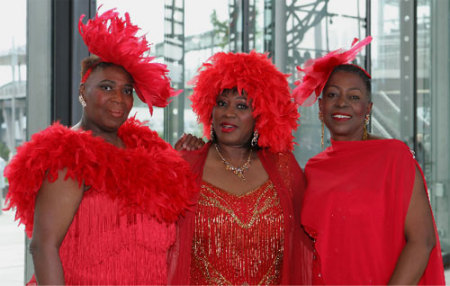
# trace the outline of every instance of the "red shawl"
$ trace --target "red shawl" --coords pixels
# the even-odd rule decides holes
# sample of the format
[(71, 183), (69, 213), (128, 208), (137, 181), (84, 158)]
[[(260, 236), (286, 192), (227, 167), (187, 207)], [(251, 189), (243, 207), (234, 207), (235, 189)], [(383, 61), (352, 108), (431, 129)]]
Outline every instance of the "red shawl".
[[(295, 158), (291, 152), (281, 153), (273, 153), (266, 149), (258, 150), (258, 156), (270, 178), (274, 184), (279, 196), (285, 219), (285, 241), (281, 284), (311, 284), (312, 280), (312, 248), (311, 241), (300, 227), (300, 208), (303, 198), (305, 184), (304, 175)], [(190, 210), (179, 222), (179, 227), (177, 243), (171, 254), (171, 258), (172, 262), (169, 271), (169, 284), (189, 284), (192, 242), (194, 230), (194, 222), (195, 210)], [(182, 154), (185, 159), (191, 164), (193, 171), (196, 175), (198, 185), (196, 190), (199, 191), (203, 173), (203, 169), (210, 145), (206, 144), (204, 147), (196, 151), (184, 152)]]
[[(332, 146), (308, 161), (304, 172), (308, 181), (301, 221), (305, 227), (316, 239), (315, 245), (321, 262), (321, 274), (326, 284), (387, 284), (393, 272), (400, 254), (405, 244), (404, 224), (413, 188), (416, 166), (420, 169), (408, 147), (400, 141), (392, 139), (386, 140), (350, 141), (332, 141)], [(444, 284), (444, 276), (440, 245), (437, 238), (436, 246), (431, 253), (427, 268), (419, 284)]]

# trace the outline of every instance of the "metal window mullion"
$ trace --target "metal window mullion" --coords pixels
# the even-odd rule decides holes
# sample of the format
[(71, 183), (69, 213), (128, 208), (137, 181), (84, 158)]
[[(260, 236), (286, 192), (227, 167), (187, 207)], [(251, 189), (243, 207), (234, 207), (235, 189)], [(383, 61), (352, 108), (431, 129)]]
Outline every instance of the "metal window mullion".
[(249, 0), (241, 0), (242, 10), (242, 52), (249, 52), (249, 48), (250, 44), (249, 42), (250, 36), (249, 34), (250, 30), (249, 24), (250, 20), (249, 18), (250, 14), (250, 5)]
[(416, 148), (416, 140), (415, 135), (417, 123), (416, 117), (417, 97), (416, 81), (417, 77), (416, 50), (416, 0), (401, 0), (399, 8), (400, 8), (400, 51), (400, 105), (401, 109), (400, 128), (400, 139), (404, 141), (412, 148)]

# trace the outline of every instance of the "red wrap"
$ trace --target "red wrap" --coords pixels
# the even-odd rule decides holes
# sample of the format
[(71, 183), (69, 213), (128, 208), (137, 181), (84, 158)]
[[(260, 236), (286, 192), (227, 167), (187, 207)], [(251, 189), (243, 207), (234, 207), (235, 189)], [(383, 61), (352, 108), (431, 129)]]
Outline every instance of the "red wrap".
[[(312, 280), (312, 245), (311, 241), (300, 227), (300, 207), (302, 202), (305, 182), (303, 173), (296, 160), (291, 152), (277, 153), (273, 153), (266, 149), (258, 150), (258, 156), (275, 187), (278, 193), (284, 216), (284, 235), (285, 239), (282, 271), (281, 284), (311, 284)], [(179, 226), (177, 242), (171, 254), (172, 264), (169, 271), (169, 284), (189, 284), (191, 253), (194, 228), (194, 223), (195, 209), (188, 212), (179, 222)], [(197, 177), (197, 190), (199, 190), (205, 162), (210, 144), (206, 144), (203, 148), (196, 151), (183, 152), (183, 157), (191, 164), (193, 171)]]
[(118, 285), (141, 284), (167, 284), (167, 254), (176, 237), (175, 222), (188, 206), (194, 187), (189, 166), (170, 145), (159, 138), (157, 134), (133, 119), (128, 119), (119, 130), (119, 135), (127, 147), (121, 150), (101, 138), (92, 136), (90, 132), (72, 130), (57, 123), (34, 135), (30, 141), (19, 147), (17, 154), (5, 170), (10, 186), (7, 198), (8, 208), (16, 207), (16, 218), (25, 225), (28, 236), (32, 235), (33, 225), (35, 198), (44, 179), (57, 180), (58, 170), (67, 168), (67, 177), (91, 187), (85, 193), (60, 248), (60, 254), (66, 284), (113, 284)]
[[(402, 249), (405, 245), (404, 225), (413, 188), (416, 166), (420, 169), (408, 147), (400, 141), (393, 139), (385, 140), (349, 141), (332, 141), (332, 146), (308, 161), (305, 172), (308, 184), (302, 214), (302, 223), (316, 240), (315, 246), (322, 266), (315, 275), (322, 276), (325, 284), (366, 284), (386, 285), (391, 277)], [(438, 285), (445, 284), (440, 245), (437, 238), (436, 247), (432, 250), (427, 268), (419, 284)]]

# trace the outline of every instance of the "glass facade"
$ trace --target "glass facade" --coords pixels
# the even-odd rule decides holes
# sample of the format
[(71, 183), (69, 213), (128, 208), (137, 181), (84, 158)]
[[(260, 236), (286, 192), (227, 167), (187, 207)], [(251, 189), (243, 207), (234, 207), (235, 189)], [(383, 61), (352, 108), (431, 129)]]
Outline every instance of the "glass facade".
[[(246, 52), (252, 50), (269, 53), (280, 70), (292, 74), (290, 79), (292, 86), (297, 77), (295, 67), (304, 63), (307, 59), (317, 57), (335, 49), (349, 47), (355, 37), (361, 39), (370, 34), (374, 37), (372, 44), (356, 58), (356, 63), (365, 67), (372, 75), (373, 97), (374, 105), (370, 126), (372, 133), (385, 137), (401, 139), (411, 147), (424, 171), (444, 253), (450, 252), (450, 151), (448, 145), (450, 138), (449, 116), (450, 100), (448, 92), (450, 83), (450, 5), (448, 0), (346, 0), (344, 6), (341, 0), (126, 0), (16, 0), (0, 6), (16, 17), (0, 26), (7, 27), (13, 20), (18, 32), (1, 31), (0, 62), (0, 157), (7, 162), (17, 146), (32, 134), (59, 118), (58, 114), (70, 114), (65, 124), (75, 124), (82, 114), (76, 102), (79, 65), (79, 58), (86, 54), (85, 48), (77, 33), (76, 26), (80, 13), (92, 16), (101, 4), (103, 11), (115, 7), (121, 12), (129, 12), (133, 22), (142, 28), (152, 46), (151, 53), (158, 61), (168, 65), (174, 88), (184, 90), (166, 109), (156, 109), (151, 117), (147, 107), (137, 99), (130, 115), (145, 121), (166, 140), (173, 144), (185, 132), (201, 136), (202, 128), (197, 123), (188, 98), (193, 91), (189, 81), (195, 76), (200, 65), (218, 51)], [(301, 166), (320, 151), (321, 124), (318, 118), (318, 106), (301, 108), (301, 125), (295, 134), (298, 142), (294, 153)], [(69, 70), (66, 80), (74, 82), (66, 94), (60, 93), (58, 62), (60, 70)], [(67, 68), (59, 54), (62, 48), (55, 48), (55, 41), (67, 41)], [(58, 18), (55, 14), (65, 2), (72, 17)], [(68, 37), (61, 40), (56, 31), (64, 24), (72, 30)], [(25, 280), (32, 274), (28, 269)], [(26, 268), (32, 268), (27, 261)], [(448, 254), (443, 257), (448, 262)]]
[[(5, 195), (8, 189), (8, 183), (2, 174), (6, 165), (15, 152), (15, 148), (26, 140), (27, 128), (27, 60), (26, 13), (27, 5), (26, 0), (19, 0), (11, 3), (0, 2), (0, 10), (5, 11), (0, 19), (0, 35), (1, 39), (0, 44), (0, 234), (0, 277), (2, 277), (2, 283), (13, 285), (23, 285), (24, 279), (24, 255), (25, 251), (23, 227), (18, 228), (14, 220), (14, 213), (3, 211)], [(6, 27), (15, 27), (10, 30)]]

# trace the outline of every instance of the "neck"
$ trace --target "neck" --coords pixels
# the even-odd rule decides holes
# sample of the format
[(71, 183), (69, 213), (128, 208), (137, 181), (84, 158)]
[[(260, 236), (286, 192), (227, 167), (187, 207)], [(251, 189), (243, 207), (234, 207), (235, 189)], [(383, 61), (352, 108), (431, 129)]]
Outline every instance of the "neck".
[(241, 164), (247, 160), (250, 152), (250, 147), (244, 146), (237, 146), (221, 144), (222, 143), (217, 142), (218, 147), (220, 152), (224, 157), (224, 158), (232, 164), (236, 164), (237, 165)]
[(93, 136), (102, 138), (107, 142), (119, 148), (124, 148), (125, 146), (123, 142), (119, 136), (118, 135), (118, 130), (106, 130), (102, 129), (95, 125), (91, 124), (86, 120), (82, 118), (83, 119), (71, 128), (81, 130), (87, 131), (91, 131)]
[[(362, 129), (360, 130), (359, 130), (353, 134), (349, 135), (347, 134), (343, 135), (339, 134), (331, 134), (331, 138), (335, 141), (357, 141), (366, 140), (369, 138), (364, 138), (364, 130)], [(369, 135), (368, 133), (368, 137), (370, 137)]]

